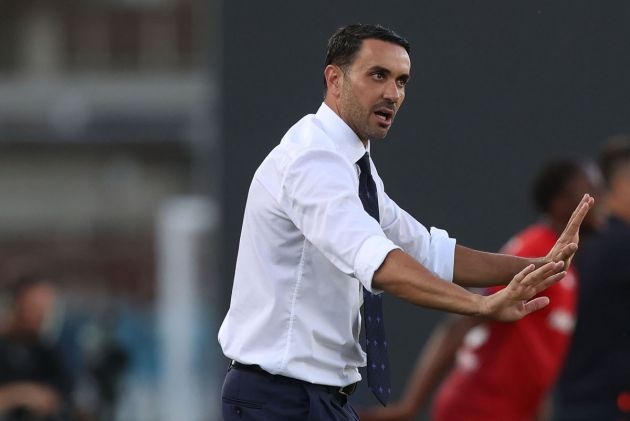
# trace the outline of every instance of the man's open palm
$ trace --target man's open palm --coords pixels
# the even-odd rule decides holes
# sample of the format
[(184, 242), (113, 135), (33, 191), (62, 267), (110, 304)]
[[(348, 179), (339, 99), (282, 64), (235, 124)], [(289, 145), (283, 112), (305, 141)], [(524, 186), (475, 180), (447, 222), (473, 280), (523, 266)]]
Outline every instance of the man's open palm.
[(567, 270), (574, 255), (577, 250), (579, 242), (579, 229), (586, 215), (594, 203), (594, 199), (590, 195), (585, 194), (573, 213), (564, 230), (555, 244), (546, 257), (546, 260), (556, 262), (563, 261)]
[(535, 270), (534, 264), (530, 265), (514, 276), (511, 282), (504, 288), (492, 295), (485, 297), (485, 304), (484, 315), (495, 320), (507, 322), (518, 320), (533, 312), (541, 309), (549, 303), (549, 297), (534, 297), (539, 293), (564, 277), (566, 273), (563, 269), (565, 263), (561, 262), (549, 262)]

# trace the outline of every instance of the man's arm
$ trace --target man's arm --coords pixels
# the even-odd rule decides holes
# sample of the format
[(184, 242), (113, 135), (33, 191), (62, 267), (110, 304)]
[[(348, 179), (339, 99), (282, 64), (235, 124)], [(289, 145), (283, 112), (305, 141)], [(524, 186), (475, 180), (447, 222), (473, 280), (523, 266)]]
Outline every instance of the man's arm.
[[(567, 272), (561, 270), (570, 262), (577, 248), (580, 225), (593, 203), (593, 199), (587, 193), (578, 205), (559, 239), (546, 257), (526, 266), (512, 277), (507, 287), (489, 296), (481, 296), (469, 292), (459, 285), (441, 280), (409, 255), (400, 250), (391, 250), (372, 278), (372, 286), (397, 296), (414, 304), (460, 314), (487, 317), (502, 321), (511, 321), (518, 320), (530, 313), (546, 306), (549, 302), (548, 297), (533, 297), (563, 277)], [(527, 260), (516, 257), (490, 253), (485, 253), (460, 247), (456, 253), (454, 275), (455, 281), (467, 286), (492, 284), (491, 280), (496, 279), (502, 282), (519, 269), (517, 264), (526, 264)]]
[(439, 384), (444, 376), (451, 366), (455, 358), (455, 354), (467, 332), (483, 320), (478, 318), (449, 315), (447, 319), (439, 324), (432, 333), (422, 351), (417, 358), (416, 365), (401, 401), (392, 403), (386, 407), (377, 407), (367, 410), (358, 410), (359, 418), (363, 421), (411, 421), (427, 402), (427, 400)]
[(453, 282), (465, 287), (481, 287), (507, 284), (515, 274), (530, 264), (539, 267), (550, 261), (556, 262), (563, 261), (567, 269), (576, 251), (579, 240), (579, 228), (584, 218), (593, 204), (593, 198), (586, 194), (573, 213), (565, 229), (552, 249), (547, 256), (531, 259), (501, 254), (483, 252), (457, 245), (455, 251)]
[(483, 287), (508, 284), (514, 275), (522, 270), (527, 266), (533, 264), (538, 268), (549, 261), (542, 257), (534, 259), (496, 253), (484, 252), (465, 247), (460, 245), (456, 245), (455, 252), (454, 265), (453, 282), (464, 287)]
[(373, 286), (417, 305), (451, 312), (459, 314), (486, 317), (502, 321), (517, 321), (526, 315), (547, 305), (549, 301), (547, 297), (533, 297), (563, 277), (567, 273), (562, 270), (563, 262), (548, 262), (537, 269), (531, 264), (515, 275), (507, 287), (496, 293), (487, 297), (472, 293), (460, 286), (440, 279), (407, 254), (400, 250), (391, 250), (379, 268), (374, 274), (372, 282)]

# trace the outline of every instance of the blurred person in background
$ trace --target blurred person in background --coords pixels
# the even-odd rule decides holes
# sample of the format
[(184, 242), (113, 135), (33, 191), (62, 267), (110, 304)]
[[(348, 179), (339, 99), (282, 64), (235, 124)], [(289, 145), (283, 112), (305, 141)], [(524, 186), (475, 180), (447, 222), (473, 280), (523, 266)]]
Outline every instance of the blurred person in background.
[[(402, 400), (386, 408), (376, 408), (360, 412), (362, 421), (394, 421), (411, 420), (419, 413), (447, 372), (451, 371), (442, 383), (433, 405), (432, 418), (437, 421), (485, 421), (489, 420), (510, 421), (533, 420), (547, 410), (547, 395), (560, 370), (574, 324), (577, 287), (575, 271), (571, 267), (566, 277), (543, 292), (550, 298), (550, 305), (514, 323), (503, 323), (475, 317), (451, 316), (436, 328), (419, 357), (408, 387)], [(576, 206), (585, 193), (597, 190), (600, 177), (593, 168), (568, 160), (549, 162), (542, 168), (532, 183), (532, 199), (541, 216), (540, 221), (519, 233), (507, 243), (501, 252), (526, 257), (545, 255), (554, 245)], [(593, 208), (584, 220), (581, 233), (595, 229), (601, 219)], [(504, 287), (495, 287), (487, 289), (486, 294), (493, 294)]]
[(10, 299), (10, 308), (3, 324), (0, 336), (0, 420), (5, 421), (30, 420), (44, 420), (48, 421), (73, 419), (70, 415), (72, 387), (73, 383), (71, 375), (65, 364), (59, 348), (44, 337), (43, 332), (45, 326), (49, 321), (55, 306), (55, 291), (52, 283), (49, 279), (35, 275), (21, 277), (9, 287)]
[(613, 421), (630, 420), (630, 135), (620, 135), (612, 138), (600, 154), (599, 162), (605, 183), (604, 205), (608, 214), (604, 228), (587, 239), (576, 263), (580, 276), (580, 284), (577, 322), (572, 342), (555, 393), (554, 417), (555, 421)]

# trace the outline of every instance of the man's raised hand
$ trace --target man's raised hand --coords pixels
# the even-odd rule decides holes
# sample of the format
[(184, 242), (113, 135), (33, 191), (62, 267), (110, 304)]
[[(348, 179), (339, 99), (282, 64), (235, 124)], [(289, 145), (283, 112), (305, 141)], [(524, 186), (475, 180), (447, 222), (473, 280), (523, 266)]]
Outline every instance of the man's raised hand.
[(566, 275), (566, 271), (562, 270), (564, 266), (564, 261), (547, 263), (537, 269), (533, 264), (528, 266), (518, 273), (506, 287), (492, 295), (483, 298), (481, 315), (495, 320), (507, 322), (518, 320), (533, 312), (541, 309), (549, 303), (549, 298), (544, 296), (534, 298), (537, 294), (561, 279)]
[(574, 211), (565, 228), (554, 246), (544, 260), (555, 262), (563, 261), (565, 264), (564, 268), (567, 270), (578, 247), (579, 241), (579, 231), (581, 224), (589, 210), (593, 205), (595, 199), (586, 193)]

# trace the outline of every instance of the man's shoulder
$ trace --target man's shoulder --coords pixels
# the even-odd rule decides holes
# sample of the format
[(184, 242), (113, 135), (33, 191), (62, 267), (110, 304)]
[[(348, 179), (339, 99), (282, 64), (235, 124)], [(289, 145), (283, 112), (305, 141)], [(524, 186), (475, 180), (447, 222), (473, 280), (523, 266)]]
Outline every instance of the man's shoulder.
[(256, 170), (254, 178), (266, 185), (270, 182), (276, 183), (280, 180), (284, 179), (284, 175), (292, 168), (298, 167), (302, 168), (304, 162), (321, 162), (322, 156), (333, 157), (339, 162), (346, 161), (342, 152), (313, 113), (300, 118), (285, 134), (280, 142), (267, 156)]
[(293, 162), (303, 156), (321, 151), (327, 151), (333, 153), (340, 153), (338, 146), (329, 135), (314, 114), (310, 114), (305, 116), (288, 129), (277, 146), (271, 151), (261, 165), (262, 168), (271, 165), (279, 169), (285, 168)]
[(278, 152), (283, 152), (291, 156), (295, 156), (308, 151), (326, 149), (336, 151), (338, 146), (329, 135), (325, 129), (322, 122), (312, 113), (303, 117), (290, 128), (283, 137), (280, 143), (280, 147)]

